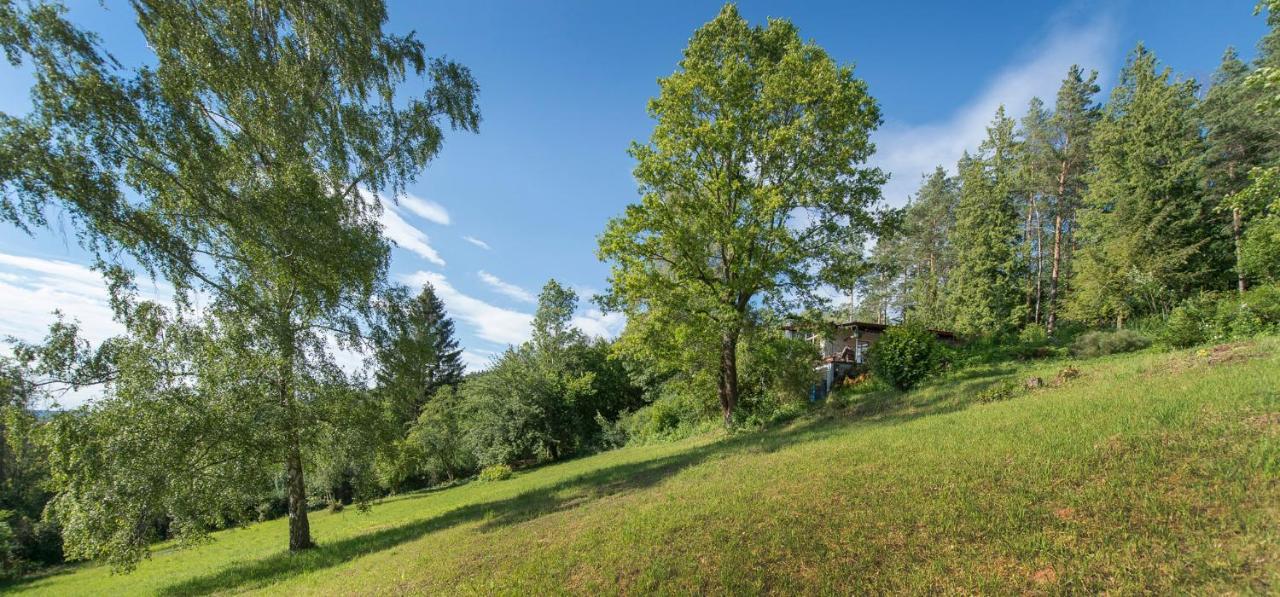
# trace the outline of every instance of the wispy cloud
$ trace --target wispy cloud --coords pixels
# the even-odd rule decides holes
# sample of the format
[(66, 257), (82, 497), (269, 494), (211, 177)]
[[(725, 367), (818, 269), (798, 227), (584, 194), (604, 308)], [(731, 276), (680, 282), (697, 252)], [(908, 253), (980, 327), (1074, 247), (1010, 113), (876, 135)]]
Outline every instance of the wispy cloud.
[[(986, 134), (986, 129), (998, 106), (1003, 105), (1011, 116), (1020, 117), (1032, 97), (1040, 97), (1052, 106), (1058, 87), (1072, 64), (1102, 71), (1111, 61), (1117, 48), (1116, 30), (1111, 19), (1105, 16), (1083, 25), (1060, 24), (1052, 28), (1042, 44), (1026, 53), (1027, 59), (1011, 63), (991, 80), (983, 91), (943, 121), (918, 124), (888, 122), (874, 137), (878, 150), (872, 162), (893, 175), (883, 190), (885, 199), (892, 205), (902, 205), (918, 188), (921, 176), (940, 165), (953, 172), (956, 163), (966, 149), (974, 150)], [(1104, 72), (1099, 81), (1111, 80)]]
[(462, 238), (467, 242), (472, 244), (485, 250), (491, 250), (491, 246), (484, 241), (469, 235), (464, 235)]
[(0, 307), (0, 336), (13, 336), (26, 341), (36, 341), (43, 338), (54, 318), (53, 311), (59, 309), (68, 317), (79, 320), (84, 338), (96, 343), (123, 332), (123, 327), (114, 320), (108, 301), (108, 293), (100, 274), (82, 265), (66, 261), (7, 254), (0, 254)]
[(497, 292), (504, 295), (517, 300), (530, 303), (536, 302), (536, 298), (533, 294), (521, 287), (502, 280), (496, 276), (482, 270), (477, 272), (478, 277)]
[(399, 199), (399, 204), (411, 212), (424, 219), (442, 225), (449, 225), (451, 221), (450, 217), (445, 207), (438, 203), (410, 194), (406, 194)]
[(408, 284), (420, 286), (425, 283), (430, 283), (444, 302), (449, 313), (472, 328), (477, 337), (494, 343), (507, 345), (523, 343), (529, 339), (531, 323), (533, 318), (531, 314), (496, 306), (458, 291), (442, 274), (426, 271), (420, 271), (400, 277)]
[(445, 262), (436, 250), (430, 244), (428, 235), (406, 221), (399, 213), (399, 207), (389, 201), (380, 198), (383, 207), (380, 220), (385, 235), (397, 245), (416, 254), (430, 262), (441, 267), (445, 266)]

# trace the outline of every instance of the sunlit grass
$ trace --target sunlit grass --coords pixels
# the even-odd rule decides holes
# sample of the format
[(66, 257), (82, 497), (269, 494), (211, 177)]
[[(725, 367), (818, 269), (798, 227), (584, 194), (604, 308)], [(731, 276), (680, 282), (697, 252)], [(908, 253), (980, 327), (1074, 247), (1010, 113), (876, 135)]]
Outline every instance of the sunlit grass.
[[(397, 497), (378, 504), (369, 512), (315, 513), (312, 524), (321, 548), (296, 557), (286, 554), (283, 519), (217, 534), (211, 543), (188, 551), (159, 551), (130, 575), (112, 575), (104, 567), (84, 566), (8, 588), (54, 594), (191, 593), (258, 591), (299, 593), (806, 592), (1261, 592), (1280, 588), (1280, 348), (1280, 340), (1270, 339), (1223, 349), (1131, 355), (1075, 362), (1081, 376), (1056, 384), (1063, 362), (996, 367), (960, 372), (906, 395), (884, 393), (862, 396), (781, 429), (620, 450), (519, 474), (509, 480)], [(1009, 398), (982, 404), (974, 398), (999, 383), (1018, 387)], [(1046, 388), (1021, 389), (1031, 376), (1042, 377)]]

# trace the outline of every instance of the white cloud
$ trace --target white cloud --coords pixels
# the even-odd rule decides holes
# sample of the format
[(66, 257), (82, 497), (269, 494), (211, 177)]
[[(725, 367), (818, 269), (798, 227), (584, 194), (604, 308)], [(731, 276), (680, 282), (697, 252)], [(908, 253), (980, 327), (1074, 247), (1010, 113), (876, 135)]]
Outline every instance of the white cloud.
[(479, 349), (464, 349), (461, 354), (461, 359), (465, 368), (469, 371), (480, 371), (489, 367), (495, 359), (499, 356), (498, 352)]
[(467, 242), (486, 250), (491, 250), (491, 246), (484, 241), (469, 235), (464, 235), (462, 238)]
[(621, 332), (625, 325), (625, 315), (617, 312), (605, 313), (598, 309), (593, 308), (575, 316), (572, 321), (572, 325), (583, 331), (586, 335), (610, 339), (614, 338)]
[(533, 303), (537, 300), (533, 294), (517, 285), (506, 282), (496, 276), (482, 270), (477, 273), (480, 279), (492, 288), (499, 293), (519, 301)]
[(473, 328), (478, 338), (499, 344), (519, 344), (528, 340), (533, 316), (529, 314), (496, 306), (462, 293), (452, 286), (443, 275), (433, 272), (420, 271), (400, 277), (408, 284), (419, 285), (430, 283), (443, 301), (450, 314)]
[(449, 225), (451, 222), (450, 217), (446, 209), (440, 204), (408, 193), (399, 199), (399, 204), (411, 212), (424, 219), (442, 225)]
[[(59, 310), (70, 320), (78, 322), (81, 337), (94, 345), (125, 332), (124, 327), (113, 319), (107, 288), (100, 274), (83, 265), (69, 261), (0, 253), (0, 338), (12, 337), (29, 342), (39, 342), (46, 336), (49, 327), (56, 319), (54, 311)], [(91, 387), (62, 395), (58, 399), (62, 406), (78, 406), (99, 396), (101, 387)], [(138, 280), (143, 298), (169, 302), (172, 297), (172, 289)], [(0, 354), (11, 354), (7, 344), (0, 344)]]
[(416, 254), (430, 262), (441, 267), (445, 266), (445, 262), (439, 254), (429, 243), (429, 237), (422, 231), (405, 221), (398, 212), (399, 208), (389, 201), (380, 198), (383, 208), (380, 218), (380, 222), (387, 237), (399, 246)]
[[(1110, 19), (1104, 17), (1082, 26), (1058, 26), (1052, 29), (1041, 46), (1030, 51), (1028, 59), (1011, 64), (991, 80), (980, 94), (958, 109), (945, 121), (920, 124), (889, 122), (872, 137), (878, 148), (871, 162), (893, 175), (883, 189), (885, 200), (892, 205), (902, 205), (919, 187), (921, 175), (931, 172), (940, 165), (954, 173), (955, 164), (966, 149), (974, 150), (986, 134), (986, 129), (999, 105), (1004, 105), (1011, 117), (1021, 117), (1031, 97), (1041, 97), (1051, 108), (1058, 88), (1072, 63), (1085, 68), (1101, 70), (1110, 63), (1116, 46), (1115, 28)], [(1104, 72), (1099, 81), (1110, 81)]]

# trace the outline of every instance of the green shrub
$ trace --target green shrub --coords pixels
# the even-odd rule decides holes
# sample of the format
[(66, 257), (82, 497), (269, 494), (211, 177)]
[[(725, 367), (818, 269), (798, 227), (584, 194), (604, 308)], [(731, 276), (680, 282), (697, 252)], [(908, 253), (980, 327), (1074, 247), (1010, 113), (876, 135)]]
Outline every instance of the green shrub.
[(868, 358), (872, 373), (897, 389), (905, 390), (911, 388), (938, 370), (940, 352), (939, 343), (933, 333), (920, 326), (908, 324), (889, 328), (870, 348)]
[(1250, 224), (1244, 235), (1241, 257), (1241, 266), (1246, 273), (1253, 278), (1271, 282), (1280, 282), (1280, 216), (1273, 215)]
[(498, 481), (508, 479), (512, 474), (512, 469), (509, 465), (503, 464), (495, 464), (486, 467), (481, 470), (478, 476), (478, 480), (488, 482)]
[(983, 403), (987, 403), (1007, 400), (1014, 397), (1019, 390), (1018, 384), (1010, 380), (1006, 380), (993, 384), (979, 392), (976, 397), (977, 401)]
[(1249, 290), (1242, 295), (1237, 293), (1206, 293), (1186, 300), (1172, 311), (1165, 322), (1161, 338), (1165, 343), (1177, 348), (1183, 348), (1210, 341), (1218, 342), (1238, 338), (1245, 338), (1280, 329), (1280, 287), (1273, 285), (1264, 285)]
[(1020, 332), (1018, 338), (1020, 342), (1026, 345), (1039, 346), (1046, 344), (1048, 341), (1048, 336), (1045, 326), (1033, 323), (1024, 327)]
[(1198, 344), (1207, 340), (1208, 333), (1203, 312), (1191, 305), (1184, 304), (1173, 309), (1165, 324), (1165, 329), (1162, 337), (1163, 341), (1174, 347), (1183, 348)]
[(1076, 338), (1071, 347), (1071, 354), (1080, 357), (1091, 357), (1136, 351), (1150, 346), (1151, 342), (1148, 338), (1136, 332), (1129, 330), (1119, 330), (1114, 332), (1096, 331), (1086, 333)]

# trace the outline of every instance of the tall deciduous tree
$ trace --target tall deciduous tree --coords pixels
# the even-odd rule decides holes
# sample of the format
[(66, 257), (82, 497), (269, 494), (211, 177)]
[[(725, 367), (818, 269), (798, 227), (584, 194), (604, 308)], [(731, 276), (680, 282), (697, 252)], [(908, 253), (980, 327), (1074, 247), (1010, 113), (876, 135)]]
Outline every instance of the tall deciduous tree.
[(1090, 176), (1086, 200), (1087, 210), (1076, 287), (1072, 302), (1076, 315), (1083, 320), (1114, 319), (1119, 327), (1129, 316), (1166, 310), (1179, 299), (1200, 289), (1220, 287), (1231, 263), (1223, 259), (1224, 235), (1201, 188), (1203, 146), (1200, 127), (1194, 113), (1196, 82), (1173, 80), (1169, 70), (1160, 66), (1152, 53), (1140, 45), (1130, 56), (1094, 135), (1092, 146), (1095, 167)]
[(955, 263), (948, 281), (947, 298), (958, 332), (971, 336), (999, 334), (1015, 326), (1022, 319), (1020, 283), (1022, 272), (1016, 249), (1021, 243), (1017, 194), (1019, 190), (1017, 148), (1014, 122), (1001, 107), (997, 112), (977, 155), (966, 155), (959, 164), (961, 187), (956, 213), (956, 221), (950, 240), (955, 252)]
[[(726, 423), (730, 423), (738, 397), (737, 347), (753, 301), (763, 298), (779, 305), (812, 299), (829, 249), (858, 228), (871, 226), (868, 211), (885, 176), (863, 165), (874, 149), (868, 134), (881, 122), (878, 107), (850, 66), (839, 65), (817, 45), (803, 41), (790, 21), (773, 19), (765, 26), (750, 26), (731, 3), (694, 34), (675, 73), (659, 81), (660, 94), (649, 102), (649, 113), (658, 121), (648, 144), (634, 143), (631, 149), (642, 199), (609, 223), (600, 240), (599, 257), (612, 262), (611, 287), (602, 303), (639, 319), (653, 312), (679, 312), (697, 336), (716, 338), (719, 404)], [(643, 328), (667, 334), (660, 319)]]
[[(193, 288), (212, 293), (211, 319), (243, 332), (230, 350), (255, 377), (241, 381), (273, 396), (271, 409), (228, 386), (217, 395), (242, 407), (278, 440), (270, 445), (287, 478), (291, 550), (311, 547), (304, 479), (304, 448), (309, 445), (313, 409), (322, 406), (316, 383), (331, 372), (326, 347), (330, 334), (351, 338), (385, 276), (388, 248), (380, 233), (374, 191), (399, 192), (440, 149), (444, 123), (470, 131), (478, 125), (475, 84), (465, 67), (428, 56), (417, 38), (383, 33), (387, 15), (383, 2), (265, 1), (218, 0), (207, 2), (132, 2), (141, 34), (156, 57), (149, 65), (126, 69), (101, 50), (95, 37), (70, 25), (56, 4), (38, 3), (21, 10), (9, 2), (0, 7), (0, 40), (11, 63), (29, 62), (35, 77), (34, 110), (24, 117), (0, 116), (0, 217), (21, 227), (41, 226), (51, 206), (60, 204), (79, 227), (86, 245), (106, 263), (122, 253), (176, 284), (181, 307)], [(127, 567), (143, 554), (137, 521), (120, 516), (100, 519), (87, 515), (68, 517), (85, 526), (68, 530), (70, 554), (108, 556)], [(83, 482), (68, 477), (60, 501), (65, 512), (98, 513), (92, 501), (111, 488), (111, 473), (77, 466)], [(153, 448), (186, 441), (170, 425), (132, 423), (127, 415), (97, 431), (156, 434)], [(124, 410), (164, 407), (141, 392), (123, 391), (139, 380), (114, 379), (113, 395)], [(415, 98), (396, 93), (408, 75), (426, 78), (425, 93)], [(174, 518), (196, 520), (193, 510), (180, 510)], [(110, 463), (126, 472), (131, 460)], [(199, 350), (199, 343), (166, 348)], [(177, 468), (166, 474), (197, 474)]]

